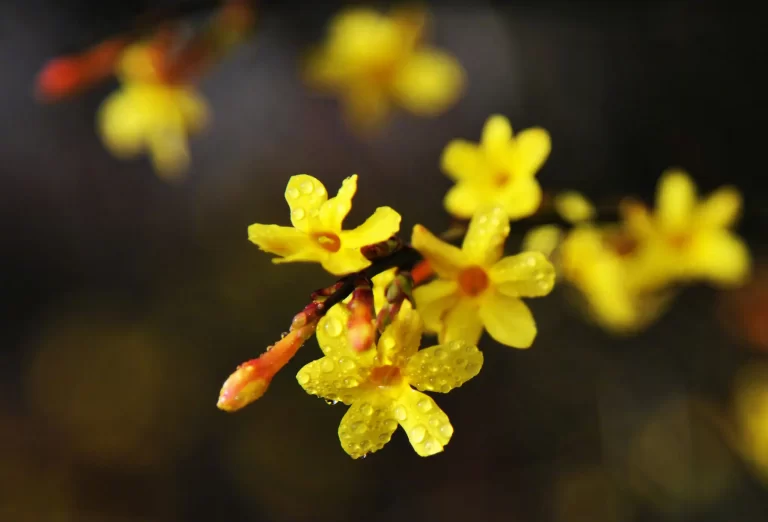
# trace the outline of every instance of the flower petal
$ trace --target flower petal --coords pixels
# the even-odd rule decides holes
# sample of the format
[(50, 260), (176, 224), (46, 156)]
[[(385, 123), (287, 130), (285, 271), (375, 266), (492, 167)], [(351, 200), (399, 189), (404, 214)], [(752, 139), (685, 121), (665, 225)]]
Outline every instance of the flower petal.
[(146, 129), (146, 122), (142, 112), (135, 109), (134, 98), (130, 89), (125, 87), (116, 91), (106, 98), (98, 110), (98, 126), (100, 135), (106, 146), (112, 153), (121, 158), (131, 157), (140, 153), (145, 144)]
[(390, 440), (392, 435), (397, 428), (398, 424), (394, 416), (394, 402), (384, 395), (373, 392), (367, 392), (354, 401), (342, 419), (338, 431), (339, 438), (343, 449), (353, 458), (357, 459), (379, 450)]
[[(326, 356), (305, 365), (297, 374), (296, 379), (306, 392), (328, 400), (339, 401), (350, 404), (363, 392), (358, 386), (363, 382), (367, 375), (363, 369), (357, 365), (352, 366), (339, 364), (338, 359), (330, 356)], [(353, 361), (348, 356), (345, 361)]]
[(376, 243), (386, 241), (399, 230), (401, 217), (396, 211), (389, 207), (379, 207), (365, 222), (356, 228), (350, 231), (343, 231), (341, 235), (342, 245), (345, 248), (359, 248)]
[(409, 302), (405, 301), (392, 323), (388, 326), (379, 338), (378, 345), (379, 364), (401, 367), (405, 364), (405, 360), (418, 350), (423, 329), (423, 324), (419, 314), (413, 310)]
[(348, 331), (347, 326), (350, 314), (344, 304), (336, 304), (319, 321), (316, 332), (318, 344), (323, 352), (333, 363), (350, 371), (355, 367), (359, 367), (365, 370), (371, 366), (376, 355), (376, 350), (366, 350), (362, 352), (357, 352), (352, 349), (347, 336)]
[(522, 131), (517, 134), (514, 139), (514, 172), (519, 175), (533, 176), (541, 167), (549, 155), (551, 150), (551, 140), (548, 132), (542, 128), (534, 127)]
[(656, 196), (657, 214), (662, 226), (673, 229), (685, 227), (692, 214), (696, 201), (696, 187), (688, 174), (680, 170), (669, 170), (662, 174), (658, 184)]
[(161, 130), (154, 130), (147, 135), (147, 144), (151, 161), (156, 172), (166, 179), (178, 178), (188, 167), (190, 162), (190, 157), (186, 131), (181, 125), (169, 125)]
[(409, 359), (403, 374), (410, 384), (421, 391), (429, 391), (445, 393), (460, 386), (478, 374), (483, 364), (483, 356), (476, 346), (462, 340), (456, 340), (446, 344), (431, 347), (420, 350)]
[(460, 298), (454, 306), (447, 311), (443, 323), (443, 327), (438, 336), (439, 343), (446, 343), (456, 340), (463, 340), (471, 344), (476, 345), (482, 336), (483, 326), (481, 319), (478, 312), (478, 303), (471, 299)]
[(355, 174), (345, 179), (336, 196), (323, 203), (320, 209), (320, 220), (326, 232), (330, 232), (337, 233), (341, 231), (343, 221), (349, 212), (352, 206), (352, 201), (357, 189), (357, 175)]
[(256, 223), (248, 227), (248, 239), (255, 244), (263, 251), (281, 256), (290, 256), (298, 253), (316, 249), (307, 234), (294, 228), (275, 225), (265, 225)]
[(529, 216), (536, 212), (541, 204), (542, 194), (541, 188), (536, 178), (522, 176), (518, 178), (514, 178), (500, 191), (496, 192), (495, 200), (504, 208), (510, 220), (514, 220)]
[(411, 241), (413, 247), (420, 252), (425, 259), (429, 261), (430, 265), (439, 276), (445, 278), (454, 278), (458, 272), (467, 262), (465, 254), (458, 248), (441, 240), (436, 237), (424, 227), (420, 225), (416, 225), (413, 229)]
[(557, 225), (542, 225), (530, 229), (525, 235), (523, 239), (521, 249), (524, 251), (529, 251), (540, 252), (549, 257), (560, 244), (563, 234), (562, 230)]
[(507, 296), (514, 297), (539, 297), (549, 294), (554, 286), (555, 276), (555, 269), (551, 262), (541, 252), (525, 252), (503, 258), (489, 269), (489, 276), (497, 291)]
[(444, 280), (438, 279), (429, 283), (416, 287), (413, 291), (413, 296), (416, 303), (417, 309), (420, 313), (426, 329), (432, 332), (438, 332), (442, 330), (444, 317), (448, 309), (455, 305), (459, 297), (457, 293), (458, 287), (457, 283), (452, 280)]
[(439, 114), (455, 103), (462, 91), (465, 80), (465, 74), (459, 62), (453, 57), (446, 53), (431, 49), (423, 49), (412, 53), (397, 73), (392, 86), (394, 96), (402, 106), (416, 114), (429, 116)]
[(321, 262), (323, 268), (330, 273), (334, 275), (341, 276), (360, 271), (372, 264), (370, 260), (363, 256), (359, 249), (343, 248), (337, 252), (331, 253)]
[(566, 191), (556, 195), (554, 201), (554, 205), (557, 212), (565, 221), (574, 224), (584, 221), (590, 221), (594, 219), (596, 215), (596, 210), (589, 200), (580, 193), (576, 191)]
[(719, 229), (707, 233), (703, 233), (696, 237), (691, 247), (690, 258), (688, 262), (691, 266), (691, 270), (696, 276), (706, 278), (720, 285), (731, 286), (742, 284), (748, 276), (750, 271), (750, 256), (748, 248), (743, 240), (734, 234), (724, 229)]
[(463, 140), (452, 140), (446, 147), (443, 152), (441, 159), (441, 168), (448, 176), (455, 180), (471, 178), (480, 175), (484, 168), (485, 164), (481, 151), (476, 144)]
[(376, 84), (366, 82), (352, 86), (343, 98), (347, 123), (356, 131), (363, 133), (377, 130), (386, 121), (391, 109), (391, 103), (386, 91)]
[(483, 190), (483, 187), (469, 181), (462, 180), (452, 187), (447, 193), (444, 199), (444, 207), (452, 216), (462, 219), (468, 219), (472, 217), (478, 207), (482, 205), (490, 202), (486, 191)]
[(496, 155), (504, 153), (509, 147), (512, 137), (512, 128), (509, 121), (505, 116), (499, 115), (494, 115), (489, 117), (482, 130), (481, 145), (488, 155)]
[(453, 428), (447, 416), (437, 405), (432, 398), (420, 392), (409, 388), (400, 395), (393, 413), (395, 418), (404, 429), (414, 450), (421, 456), (430, 456), (443, 451), (444, 446), (449, 442), (453, 432)]
[(701, 202), (696, 211), (696, 219), (701, 226), (717, 228), (719, 227), (726, 228), (732, 226), (738, 218), (742, 207), (742, 200), (741, 195), (735, 187), (722, 187), (714, 192)]
[(479, 315), (486, 330), (498, 343), (517, 348), (526, 348), (530, 347), (537, 334), (535, 322), (531, 313), (527, 306), (518, 298), (506, 296), (498, 292), (491, 292), (484, 300), (479, 309)]
[(475, 214), (469, 224), (468, 230), (463, 242), (462, 249), (470, 263), (485, 267), (499, 260), (504, 251), (504, 243), (510, 230), (508, 217), (502, 208), (498, 207), (490, 208), (486, 207)]
[(291, 210), (291, 222), (295, 228), (304, 232), (309, 232), (315, 228), (319, 223), (318, 217), (321, 207), (327, 200), (327, 193), (323, 184), (315, 178), (306, 174), (299, 174), (291, 177), (288, 183), (285, 193), (285, 198)]

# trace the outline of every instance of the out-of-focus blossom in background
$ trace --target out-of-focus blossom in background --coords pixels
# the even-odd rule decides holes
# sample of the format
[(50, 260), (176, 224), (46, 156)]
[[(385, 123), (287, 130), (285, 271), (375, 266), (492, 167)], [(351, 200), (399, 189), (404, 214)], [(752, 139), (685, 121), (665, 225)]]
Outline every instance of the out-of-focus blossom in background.
[(464, 90), (465, 74), (457, 60), (447, 53), (425, 45), (424, 38), (429, 19), (427, 12), (419, 8), (407, 7), (395, 8), (387, 15), (368, 8), (358, 7), (341, 12), (329, 24), (327, 41), (309, 53), (304, 73), (309, 85), (319, 90), (329, 91), (339, 96), (350, 126), (360, 131), (367, 131), (382, 126), (394, 105), (398, 105), (419, 116), (432, 116), (442, 113), (455, 103)]

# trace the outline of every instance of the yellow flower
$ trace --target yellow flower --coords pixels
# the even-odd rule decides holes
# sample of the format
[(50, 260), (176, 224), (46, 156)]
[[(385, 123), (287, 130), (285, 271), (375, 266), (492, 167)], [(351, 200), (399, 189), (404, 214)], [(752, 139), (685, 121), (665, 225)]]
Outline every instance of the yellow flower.
[(370, 261), (364, 257), (360, 250), (364, 246), (387, 240), (398, 231), (401, 218), (399, 214), (389, 207), (380, 207), (360, 226), (350, 231), (342, 231), (342, 223), (351, 208), (352, 200), (357, 188), (357, 174), (345, 179), (336, 197), (328, 199), (324, 185), (314, 177), (304, 174), (291, 176), (284, 195), (291, 211), (290, 216), (293, 227), (286, 227), (275, 225), (253, 224), (248, 229), (249, 239), (263, 250), (281, 257), (273, 259), (273, 263), (296, 262), (318, 262), (329, 272), (335, 275), (343, 275), (361, 270), (370, 265)]
[(98, 112), (98, 130), (107, 148), (115, 155), (121, 158), (134, 157), (147, 149), (157, 173), (165, 177), (177, 177), (189, 164), (188, 135), (200, 131), (209, 119), (207, 105), (200, 95), (189, 86), (168, 84), (161, 81), (153, 67), (151, 50), (147, 44), (136, 44), (125, 51), (120, 61), (119, 70), (122, 86), (104, 101)]
[(396, 103), (416, 114), (430, 116), (443, 112), (458, 99), (464, 85), (464, 73), (458, 62), (448, 54), (422, 45), (421, 38), (427, 21), (425, 12), (413, 9), (396, 9), (388, 16), (367, 8), (353, 8), (342, 12), (331, 22), (327, 41), (310, 55), (306, 69), (307, 80), (318, 88), (336, 92), (342, 99), (351, 122), (357, 127), (370, 128), (382, 123), (390, 111), (391, 105)]
[(729, 230), (739, 216), (741, 205), (741, 196), (733, 186), (720, 188), (702, 201), (698, 201), (694, 183), (686, 173), (679, 170), (668, 170), (661, 177), (657, 189), (655, 214), (650, 214), (642, 205), (625, 206), (627, 227), (642, 241), (644, 247), (639, 255), (644, 259), (638, 268), (643, 270), (634, 276), (659, 285), (674, 281), (687, 281), (697, 279), (709, 280), (719, 285), (738, 285), (746, 279), (750, 270), (750, 255), (745, 242)]
[(438, 333), (440, 342), (462, 339), (477, 344), (484, 328), (497, 342), (517, 348), (527, 348), (532, 344), (537, 332), (533, 316), (520, 297), (535, 297), (547, 295), (553, 289), (555, 273), (552, 264), (540, 252), (527, 252), (502, 258), (504, 242), (509, 232), (508, 217), (500, 207), (476, 213), (471, 221), (461, 249), (441, 241), (420, 225), (414, 226), (412, 244), (428, 261), (439, 278), (414, 290), (414, 296), (427, 328)]
[(483, 129), (481, 142), (477, 144), (462, 140), (454, 140), (445, 148), (442, 158), (442, 170), (457, 183), (447, 194), (444, 201), (445, 209), (458, 218), (470, 218), (481, 208), (493, 205), (502, 207), (511, 220), (534, 214), (541, 202), (541, 190), (535, 175), (549, 155), (551, 147), (549, 134), (542, 128), (532, 128), (521, 131), (514, 138), (509, 120), (500, 114), (489, 117)]
[(446, 393), (464, 383), (479, 373), (484, 358), (476, 347), (465, 341), (457, 341), (418, 350), (422, 331), (422, 323), (418, 313), (406, 302), (394, 321), (384, 332), (375, 347), (359, 353), (352, 350), (347, 340), (346, 327), (349, 313), (344, 306), (334, 306), (318, 325), (317, 333), (318, 343), (326, 356), (306, 365), (297, 374), (297, 381), (307, 392), (332, 401), (340, 401), (351, 406), (341, 421), (338, 432), (342, 447), (352, 458), (358, 458), (381, 449), (390, 439), (399, 424), (405, 431), (414, 450), (421, 456), (429, 456), (441, 452), (452, 436), (453, 429), (446, 415), (429, 396), (416, 390)]

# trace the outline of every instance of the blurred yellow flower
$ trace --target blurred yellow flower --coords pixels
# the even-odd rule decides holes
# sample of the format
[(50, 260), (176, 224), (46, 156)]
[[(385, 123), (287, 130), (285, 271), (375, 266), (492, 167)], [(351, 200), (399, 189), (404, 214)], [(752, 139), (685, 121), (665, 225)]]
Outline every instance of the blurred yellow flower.
[(263, 250), (281, 257), (273, 259), (273, 263), (296, 262), (319, 262), (330, 274), (343, 275), (361, 270), (370, 265), (370, 261), (360, 252), (361, 247), (387, 240), (399, 230), (401, 216), (390, 207), (380, 207), (360, 226), (350, 231), (342, 230), (342, 223), (351, 208), (352, 200), (357, 188), (357, 174), (345, 179), (336, 197), (328, 199), (324, 185), (314, 177), (304, 174), (291, 176), (284, 195), (291, 211), (290, 217), (293, 227), (286, 227), (275, 225), (253, 224), (248, 229), (249, 239)]
[(464, 72), (459, 63), (450, 55), (422, 44), (422, 38), (427, 22), (427, 13), (417, 9), (396, 9), (388, 16), (368, 8), (351, 8), (337, 15), (330, 24), (327, 42), (310, 54), (305, 71), (308, 82), (316, 88), (335, 92), (340, 96), (352, 125), (363, 129), (375, 127), (383, 122), (394, 102), (417, 115), (432, 116), (445, 111), (457, 100), (462, 91), (465, 80)]
[(297, 381), (307, 392), (332, 401), (340, 401), (351, 406), (341, 421), (338, 432), (342, 447), (353, 458), (363, 457), (382, 448), (390, 440), (399, 423), (405, 431), (414, 450), (421, 456), (429, 456), (441, 452), (452, 436), (453, 429), (447, 416), (424, 391), (445, 393), (460, 386), (479, 373), (483, 362), (482, 353), (469, 342), (458, 340), (418, 351), (422, 332), (422, 322), (417, 311), (406, 302), (394, 321), (382, 334), (376, 347), (360, 352), (354, 351), (349, 344), (346, 333), (349, 311), (343, 306), (334, 306), (319, 323), (317, 331), (318, 342), (325, 356), (306, 365), (297, 373)]
[(566, 191), (556, 195), (554, 199), (554, 206), (558, 214), (566, 221), (573, 224), (581, 222), (593, 220), (596, 216), (596, 210), (590, 201), (580, 193), (575, 191)]
[(518, 348), (528, 348), (538, 333), (533, 316), (520, 297), (537, 297), (546, 295), (553, 289), (555, 274), (554, 267), (541, 252), (526, 252), (502, 258), (504, 242), (509, 232), (509, 218), (500, 207), (481, 211), (472, 218), (461, 249), (440, 240), (419, 224), (413, 229), (412, 244), (428, 261), (439, 278), (414, 290), (414, 297), (428, 329), (438, 333), (440, 343), (460, 339), (477, 344), (484, 328), (499, 343)]
[(98, 130), (107, 148), (115, 155), (121, 158), (135, 157), (146, 149), (156, 170), (164, 178), (178, 177), (189, 164), (188, 135), (200, 131), (208, 120), (208, 108), (203, 98), (188, 85), (167, 83), (162, 80), (154, 64), (156, 59), (152, 49), (148, 44), (135, 44), (125, 50), (118, 64), (118, 75), (123, 85), (104, 101), (98, 112)]
[(722, 187), (701, 202), (697, 200), (696, 188), (691, 178), (683, 171), (672, 169), (662, 175), (657, 188), (655, 213), (651, 214), (644, 206), (637, 204), (624, 206), (627, 227), (643, 242), (644, 247), (640, 255), (645, 258), (640, 267), (644, 271), (637, 276), (661, 284), (672, 281), (708, 280), (723, 286), (737, 285), (744, 282), (750, 271), (750, 255), (745, 242), (729, 230), (738, 218), (741, 208), (741, 196), (734, 187)]
[(549, 134), (542, 128), (525, 129), (514, 136), (508, 118), (495, 114), (487, 120), (482, 132), (481, 142), (477, 144), (463, 140), (454, 140), (448, 144), (443, 153), (441, 162), (443, 171), (457, 183), (446, 195), (444, 202), (445, 208), (454, 216), (465, 219), (471, 217), (481, 208), (492, 205), (502, 207), (510, 219), (517, 219), (533, 214), (541, 203), (542, 193), (535, 175), (549, 155), (551, 147)]

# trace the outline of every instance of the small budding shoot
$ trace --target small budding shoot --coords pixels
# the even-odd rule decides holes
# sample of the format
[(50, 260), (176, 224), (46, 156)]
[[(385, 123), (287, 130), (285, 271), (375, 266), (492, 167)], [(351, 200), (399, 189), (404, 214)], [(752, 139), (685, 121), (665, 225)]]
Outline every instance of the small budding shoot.
[(366, 350), (372, 346), (375, 340), (376, 329), (373, 322), (374, 304), (372, 288), (369, 280), (361, 278), (357, 283), (347, 307), (350, 313), (347, 326), (350, 345), (354, 351), (359, 352)]

